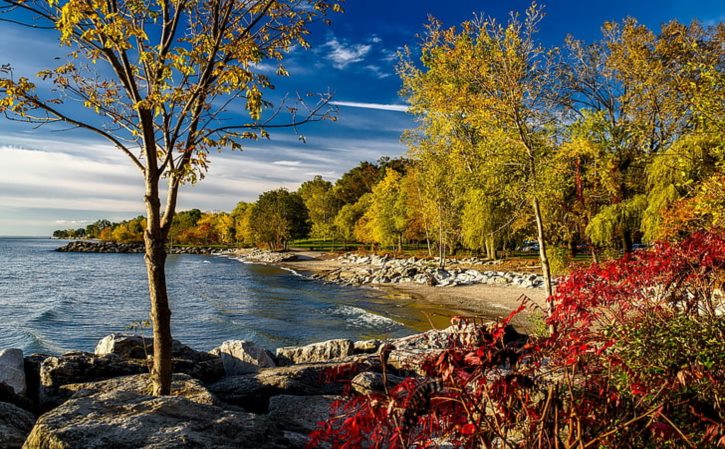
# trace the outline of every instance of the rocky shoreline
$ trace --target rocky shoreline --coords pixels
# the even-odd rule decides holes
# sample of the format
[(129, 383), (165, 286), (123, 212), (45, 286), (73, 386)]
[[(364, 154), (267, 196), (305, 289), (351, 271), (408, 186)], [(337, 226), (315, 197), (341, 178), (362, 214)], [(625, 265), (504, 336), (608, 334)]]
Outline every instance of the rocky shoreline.
[[(482, 328), (469, 325), (430, 331), (398, 339), (356, 341), (337, 339), (303, 346), (278, 348), (274, 354), (250, 341), (230, 340), (209, 352), (197, 351), (175, 340), (173, 348), (174, 379), (172, 396), (150, 397), (148, 372), (153, 340), (141, 336), (112, 334), (99, 341), (94, 353), (71, 352), (58, 356), (35, 354), (24, 357), (20, 349), (0, 350), (0, 447), (32, 449), (171, 448), (196, 448), (201, 447), (266, 449), (303, 448), (316, 423), (328, 417), (330, 405), (348, 389), (359, 395), (383, 391), (383, 377), (390, 383), (400, 382), (406, 376), (419, 376), (424, 361), (437, 356), (453, 342), (480, 338)], [(527, 338), (509, 327), (507, 343), (520, 344)], [(379, 355), (384, 346), (385, 358)]]
[[(394, 258), (387, 255), (360, 255), (353, 253), (348, 253), (332, 260), (338, 261), (339, 268), (311, 274), (310, 278), (337, 284), (351, 286), (405, 284), (414, 284), (441, 287), (449, 287), (478, 284), (497, 285), (509, 285), (524, 288), (543, 288), (543, 277), (539, 274), (483, 269), (481, 267), (494, 267), (502, 262), (498, 260), (489, 261), (475, 258), (461, 259), (446, 259), (445, 268), (440, 267), (437, 260), (412, 257), (408, 258)], [(297, 260), (297, 255), (292, 252), (276, 252), (257, 249), (229, 250), (207, 247), (188, 247), (173, 247), (168, 253), (173, 254), (234, 255), (244, 262), (275, 265)], [(144, 245), (137, 243), (125, 243), (90, 241), (73, 241), (55, 250), (61, 252), (111, 253), (144, 253)]]
[[(63, 246), (56, 249), (57, 252), (73, 252), (96, 253), (144, 253), (145, 249), (143, 243), (119, 243), (108, 241), (96, 241), (86, 240), (84, 241), (73, 241)], [(183, 247), (172, 247), (168, 254), (198, 254), (211, 255), (222, 254), (227, 251), (218, 248), (185, 246)]]
[(313, 274), (311, 278), (351, 286), (405, 284), (415, 284), (439, 287), (450, 287), (480, 284), (510, 286), (525, 288), (543, 288), (544, 283), (542, 275), (537, 274), (483, 269), (480, 267), (494, 267), (502, 261), (485, 261), (473, 258), (467, 259), (451, 259), (446, 261), (445, 268), (441, 268), (437, 260), (410, 257), (405, 259), (393, 258), (386, 255), (360, 255), (349, 253), (336, 259), (341, 266), (331, 271)]

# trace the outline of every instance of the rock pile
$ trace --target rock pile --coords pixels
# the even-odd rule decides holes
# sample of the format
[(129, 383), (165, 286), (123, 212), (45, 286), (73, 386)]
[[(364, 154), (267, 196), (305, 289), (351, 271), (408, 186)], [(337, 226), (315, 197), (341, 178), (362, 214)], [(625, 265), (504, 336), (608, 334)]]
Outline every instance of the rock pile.
[[(98, 253), (144, 253), (144, 244), (140, 243), (119, 243), (107, 241), (98, 241), (85, 240), (81, 241), (73, 241), (55, 250), (59, 252), (75, 252)], [(195, 247), (188, 246), (184, 247), (172, 247), (168, 254), (219, 254), (224, 251), (217, 248), (205, 247)]]
[(264, 250), (254, 248), (252, 249), (238, 251), (237, 256), (242, 260), (248, 262), (266, 264), (273, 264), (281, 262), (292, 261), (297, 259), (296, 254)]
[[(151, 341), (140, 337), (114, 334), (99, 341), (95, 354), (74, 352), (55, 357), (40, 355), (25, 357), (25, 376), (22, 382), (15, 372), (18, 368), (17, 350), (10, 352), (11, 357), (0, 357), (0, 378), (13, 383), (13, 388), (0, 382), (0, 448), (23, 449), (182, 448), (213, 447), (263, 449), (303, 448), (316, 423), (327, 418), (330, 406), (349, 384), (361, 395), (384, 390), (402, 381), (405, 376), (417, 376), (422, 362), (446, 349), (452, 341), (463, 340), (474, 343), (481, 338), (480, 327), (456, 326), (383, 342), (374, 339), (357, 342), (337, 339), (305, 346), (279, 348), (275, 355), (251, 342), (229, 340), (207, 354), (174, 341), (174, 374), (171, 396), (151, 397), (146, 358), (152, 350)], [(526, 338), (512, 330), (507, 335), (509, 341), (522, 341)], [(214, 365), (221, 371), (211, 377), (199, 375)], [(33, 378), (41, 391), (32, 395)], [(33, 397), (41, 399), (42, 403), (33, 402)]]
[(456, 260), (452, 260), (446, 266), (458, 268), (439, 268), (437, 261), (414, 258), (398, 259), (378, 255), (364, 256), (353, 254), (347, 254), (337, 259), (345, 266), (330, 272), (315, 274), (313, 278), (344, 285), (357, 286), (368, 284), (383, 284), (414, 283), (440, 287), (479, 284), (511, 285), (523, 288), (540, 288), (544, 286), (543, 276), (535, 274), (487, 270), (483, 271), (476, 269), (463, 267), (475, 265), (495, 265), (501, 261), (485, 261), (475, 258)]

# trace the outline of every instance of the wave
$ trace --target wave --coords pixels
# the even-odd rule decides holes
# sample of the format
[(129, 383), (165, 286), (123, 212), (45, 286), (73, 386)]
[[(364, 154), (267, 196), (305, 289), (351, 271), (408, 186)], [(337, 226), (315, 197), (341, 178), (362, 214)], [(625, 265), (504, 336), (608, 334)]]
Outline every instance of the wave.
[(282, 270), (287, 271), (291, 273), (295, 276), (304, 278), (307, 277), (303, 275), (297, 271), (291, 268), (283, 266), (276, 267)]
[(362, 327), (367, 328), (371, 327), (388, 329), (402, 326), (402, 324), (390, 318), (375, 314), (358, 307), (343, 305), (330, 311), (330, 314), (339, 318), (343, 318), (347, 323), (355, 327)]

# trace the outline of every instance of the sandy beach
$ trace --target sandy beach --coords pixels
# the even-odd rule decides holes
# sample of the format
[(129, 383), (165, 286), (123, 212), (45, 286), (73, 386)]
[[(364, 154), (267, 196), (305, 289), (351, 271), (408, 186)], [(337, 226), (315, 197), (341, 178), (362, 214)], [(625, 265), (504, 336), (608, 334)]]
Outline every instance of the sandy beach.
[[(479, 284), (450, 287), (435, 287), (413, 283), (375, 285), (369, 286), (382, 291), (392, 300), (408, 301), (408, 306), (424, 309), (430, 317), (431, 324), (435, 327), (446, 326), (452, 316), (475, 316), (490, 319), (499, 319), (507, 316), (521, 304), (522, 295), (529, 299), (531, 306), (515, 317), (512, 323), (518, 328), (530, 331), (537, 325), (531, 320), (537, 306), (544, 307), (546, 296), (543, 288), (521, 288), (516, 286)], [(298, 260), (277, 263), (278, 265), (304, 274), (325, 273), (344, 267), (352, 267), (336, 259), (336, 254), (302, 251), (293, 251)]]

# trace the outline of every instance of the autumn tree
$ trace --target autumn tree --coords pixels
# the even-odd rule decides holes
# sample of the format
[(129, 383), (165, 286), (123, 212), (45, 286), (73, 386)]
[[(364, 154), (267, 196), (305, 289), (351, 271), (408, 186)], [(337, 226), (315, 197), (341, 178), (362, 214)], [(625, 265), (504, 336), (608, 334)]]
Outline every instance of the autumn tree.
[(373, 187), (380, 179), (379, 167), (375, 164), (364, 161), (344, 174), (336, 182), (334, 188), (334, 193), (338, 200), (343, 204), (354, 204), (365, 194), (371, 192)]
[[(15, 75), (11, 66), (3, 65), (0, 77), (0, 112), (12, 118), (36, 124), (59, 123), (82, 129), (101, 137), (125, 154), (139, 171), (145, 188), (146, 224), (144, 237), (154, 339), (153, 390), (155, 394), (169, 394), (171, 381), (171, 348), (170, 315), (165, 272), (166, 242), (174, 217), (180, 184), (201, 179), (207, 169), (209, 150), (227, 147), (240, 149), (245, 140), (268, 136), (267, 129), (290, 124), (296, 125), (328, 117), (325, 98), (308, 108), (299, 103), (279, 110), (291, 111), (291, 117), (283, 124), (278, 113), (263, 113), (272, 107), (263, 92), (272, 86), (270, 79), (259, 71), (259, 63), (265, 60), (280, 61), (277, 74), (283, 76), (288, 74), (281, 62), (293, 46), (310, 47), (306, 37), (311, 23), (341, 9), (340, 4), (314, 0), (204, 0), (195, 2), (159, 0), (143, 3), (120, 0), (98, 1), (56, 0), (2, 0), (2, 20), (24, 24), (32, 29), (56, 29), (60, 44), (70, 47), (70, 56), (57, 67), (39, 72), (37, 81)], [(167, 184), (163, 205), (160, 197), (162, 180)], [(96, 115), (92, 120), (78, 103)], [(246, 120), (238, 114), (245, 110), (250, 117)]]
[(251, 225), (251, 216), (254, 208), (254, 204), (241, 201), (238, 203), (230, 214), (234, 221), (234, 237), (236, 242), (243, 245), (254, 245), (254, 234)]
[(370, 204), (363, 217), (369, 228), (371, 240), (386, 246), (397, 245), (398, 252), (402, 252), (402, 243), (403, 235), (407, 227), (406, 200), (401, 185), (401, 175), (395, 169), (387, 169), (385, 177), (373, 189), (370, 195)]
[(595, 243), (606, 245), (617, 239), (623, 251), (629, 251), (635, 238), (642, 230), (647, 241), (656, 238), (661, 214), (678, 199), (695, 193), (697, 184), (714, 171), (722, 133), (722, 101), (712, 101), (722, 97), (722, 44), (723, 26), (704, 28), (697, 22), (687, 25), (673, 21), (663, 25), (657, 34), (630, 17), (620, 23), (608, 22), (603, 25), (603, 39), (588, 45), (571, 38), (567, 40), (566, 68), (562, 73), (566, 81), (568, 107), (578, 116), (570, 139), (565, 145), (573, 163), (572, 177), (577, 178), (577, 201), (583, 208), (587, 235)]
[[(447, 136), (453, 129), (460, 137), (453, 141), (442, 140), (448, 151), (455, 151), (457, 144), (467, 138), (472, 142), (461, 149), (478, 149), (486, 162), (482, 167), (488, 175), (495, 174), (510, 187), (509, 197), (528, 203), (535, 224), (546, 291), (549, 297), (553, 292), (546, 248), (547, 239), (540, 199), (545, 195), (541, 182), (556, 141), (551, 132), (556, 120), (554, 94), (558, 91), (557, 78), (551, 68), (551, 54), (535, 40), (536, 28), (542, 17), (541, 8), (533, 4), (522, 21), (514, 15), (507, 24), (501, 24), (492, 19), (478, 19), (464, 23), (461, 27), (444, 29), (434, 20), (429, 26), (427, 35), (422, 45), (422, 70), (410, 58), (404, 59), (399, 70), (404, 82), (404, 93), (411, 103), (412, 112), (422, 116), (424, 123), (433, 127), (425, 131), (430, 135)], [(441, 123), (437, 117), (448, 119)], [(439, 81), (432, 83), (429, 78)]]
[[(344, 205), (338, 212), (334, 220), (334, 224), (339, 236), (343, 239), (344, 243), (350, 242), (357, 239), (356, 229), (361, 219), (369, 207), (370, 203), (370, 193), (362, 195), (357, 202)], [(360, 241), (368, 242), (365, 238)]]

